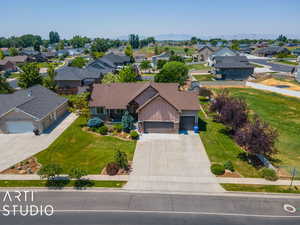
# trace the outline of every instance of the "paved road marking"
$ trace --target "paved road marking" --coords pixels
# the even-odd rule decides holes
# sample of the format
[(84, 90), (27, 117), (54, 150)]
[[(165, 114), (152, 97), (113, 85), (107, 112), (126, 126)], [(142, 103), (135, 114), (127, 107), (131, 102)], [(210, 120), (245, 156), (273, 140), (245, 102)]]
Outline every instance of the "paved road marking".
[[(300, 214), (299, 216), (293, 216), (289, 215), (285, 216), (272, 215), (256, 214), (248, 214), (240, 213), (242, 214), (236, 213), (223, 213), (203, 212), (190, 212), (170, 211), (151, 211), (131, 210), (54, 210), (54, 213), (146, 213), (167, 214), (181, 214), (202, 215), (208, 215), (225, 216), (229, 216), (254, 217), (275, 218), (300, 218)], [(20, 212), (20, 210), (12, 211), (14, 210), (9, 210), (10, 213), (11, 212)], [(8, 211), (4, 210), (0, 210), (0, 212), (8, 212)]]
[(284, 208), (285, 211), (291, 213), (295, 213), (297, 210), (295, 207), (289, 204), (284, 204), (283, 208)]

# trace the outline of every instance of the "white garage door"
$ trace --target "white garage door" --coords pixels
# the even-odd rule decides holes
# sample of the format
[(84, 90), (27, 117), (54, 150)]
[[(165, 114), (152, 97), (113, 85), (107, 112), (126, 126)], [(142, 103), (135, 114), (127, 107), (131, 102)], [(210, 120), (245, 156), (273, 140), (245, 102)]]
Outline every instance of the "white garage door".
[(6, 122), (6, 126), (9, 133), (24, 133), (33, 132), (34, 127), (32, 123), (33, 122), (27, 121), (9, 121), (11, 122)]

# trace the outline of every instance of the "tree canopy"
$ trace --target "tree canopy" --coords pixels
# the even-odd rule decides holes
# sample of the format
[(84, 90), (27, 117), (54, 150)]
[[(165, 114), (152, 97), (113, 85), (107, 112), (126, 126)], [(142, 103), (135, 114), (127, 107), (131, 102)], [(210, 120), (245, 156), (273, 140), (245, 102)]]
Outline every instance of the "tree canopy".
[(70, 64), (69, 65), (69, 66), (74, 67), (82, 68), (86, 65), (86, 61), (87, 62), (85, 58), (81, 57), (77, 57), (73, 60), (72, 60)]
[(45, 87), (53, 91), (57, 90), (56, 89), (56, 83), (55, 79), (56, 73), (55, 69), (53, 65), (50, 65), (47, 72), (48, 73), (47, 77), (44, 78), (43, 83)]
[(18, 84), (21, 88), (28, 88), (35, 85), (44, 83), (43, 82), (43, 79), (41, 75), (39, 73), (39, 69), (36, 63), (31, 63), (27, 64), (26, 63), (23, 67), (22, 65), (22, 70), (23, 72), (19, 75)]
[(0, 76), (0, 94), (7, 94), (12, 92), (13, 91), (12, 88), (11, 88), (6, 80), (7, 79), (3, 76)]
[(161, 82), (165, 83), (174, 82), (178, 83), (181, 85), (183, 85), (187, 79), (188, 77), (188, 69), (186, 65), (184, 63), (180, 62), (169, 62), (165, 64), (160, 72), (156, 75), (155, 76), (155, 82)]
[(126, 66), (120, 70), (118, 74), (119, 78), (119, 82), (134, 82), (138, 81), (138, 76), (135, 72), (132, 66)]
[(129, 41), (128, 41), (130, 45), (131, 45), (133, 49), (136, 49), (140, 47), (140, 45), (139, 36), (136, 34), (130, 34), (129, 37)]
[(85, 44), (90, 43), (91, 40), (90, 39), (86, 37), (82, 37), (78, 35), (74, 36), (70, 41), (70, 44), (75, 48), (81, 48), (85, 46)]
[(51, 31), (49, 33), (49, 40), (50, 44), (58, 43), (60, 41), (60, 37), (58, 33), (59, 32)]

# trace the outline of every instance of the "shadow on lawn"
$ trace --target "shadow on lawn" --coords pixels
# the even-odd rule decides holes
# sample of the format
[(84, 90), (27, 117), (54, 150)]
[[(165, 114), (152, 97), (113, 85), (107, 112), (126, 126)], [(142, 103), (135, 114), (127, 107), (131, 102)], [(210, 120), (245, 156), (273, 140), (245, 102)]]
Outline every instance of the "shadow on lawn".
[(198, 125), (200, 133), (201, 131), (204, 132), (202, 131), (207, 131), (207, 122), (206, 122), (200, 118), (198, 120)]

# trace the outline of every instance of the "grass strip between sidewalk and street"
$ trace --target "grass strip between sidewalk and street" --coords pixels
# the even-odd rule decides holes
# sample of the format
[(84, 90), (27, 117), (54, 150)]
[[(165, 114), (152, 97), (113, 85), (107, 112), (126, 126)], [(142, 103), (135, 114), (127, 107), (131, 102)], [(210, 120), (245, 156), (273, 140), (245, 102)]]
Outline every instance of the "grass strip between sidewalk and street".
[(221, 186), (227, 191), (231, 191), (250, 192), (262, 192), (281, 193), (287, 193), (300, 194), (300, 186), (292, 186), (291, 189), (289, 185), (266, 185), (246, 184), (234, 184), (222, 183)]
[[(47, 184), (47, 180), (0, 180), (0, 187), (50, 187), (45, 184)], [(101, 181), (91, 180), (92, 184), (94, 184), (90, 187), (95, 187), (114, 188), (119, 188), (123, 187), (126, 183), (126, 181)], [(74, 187), (76, 181), (74, 180), (72, 180), (63, 186), (66, 187)]]

